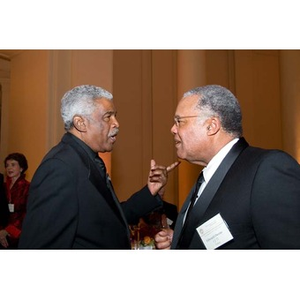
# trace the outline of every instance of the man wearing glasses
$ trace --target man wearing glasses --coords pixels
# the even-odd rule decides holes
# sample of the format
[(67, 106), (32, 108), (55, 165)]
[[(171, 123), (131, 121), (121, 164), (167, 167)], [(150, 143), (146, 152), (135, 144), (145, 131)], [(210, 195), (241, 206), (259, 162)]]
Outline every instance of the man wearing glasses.
[(175, 114), (175, 122), (171, 129), (174, 139), (178, 157), (187, 161), (204, 167), (196, 183), (188, 196), (179, 213), (173, 233), (170, 229), (159, 232), (155, 238), (157, 248), (164, 249), (300, 249), (300, 167), (296, 160), (286, 153), (279, 150), (267, 150), (249, 146), (243, 136), (241, 109), (237, 99), (230, 91), (223, 87), (216, 85), (209, 85), (191, 90), (184, 94), (177, 107)]

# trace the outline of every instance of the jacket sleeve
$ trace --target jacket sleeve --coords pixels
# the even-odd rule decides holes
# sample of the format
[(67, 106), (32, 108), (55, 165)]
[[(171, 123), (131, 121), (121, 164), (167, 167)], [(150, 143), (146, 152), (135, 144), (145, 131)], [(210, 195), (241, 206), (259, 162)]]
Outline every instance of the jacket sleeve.
[(285, 153), (280, 151), (272, 151), (271, 154), (267, 154), (264, 160), (261, 162), (254, 180), (251, 198), (252, 204), (252, 212), (254, 228), (261, 248), (286, 249), (290, 249), (295, 248), (300, 249), (300, 166), (292, 157)]
[(126, 217), (128, 223), (131, 224), (136, 224), (139, 222), (139, 218), (140, 218), (157, 208), (162, 207), (163, 203), (163, 202), (159, 195), (155, 196), (153, 196), (146, 185), (140, 190), (132, 195), (127, 201), (121, 202), (121, 206)]
[(77, 221), (78, 205), (76, 191), (76, 181), (71, 169), (67, 164), (58, 159), (48, 159), (42, 163), (35, 174), (30, 187), (27, 211), (24, 221), (22, 231), (20, 238), (19, 248), (71, 248), (76, 231)]

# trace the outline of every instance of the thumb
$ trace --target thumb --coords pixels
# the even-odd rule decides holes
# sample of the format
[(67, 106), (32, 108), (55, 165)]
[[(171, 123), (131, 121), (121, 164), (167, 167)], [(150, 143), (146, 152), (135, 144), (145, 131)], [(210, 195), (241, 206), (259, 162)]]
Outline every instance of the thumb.
[(155, 167), (156, 163), (154, 159), (151, 159), (150, 167), (151, 169)]

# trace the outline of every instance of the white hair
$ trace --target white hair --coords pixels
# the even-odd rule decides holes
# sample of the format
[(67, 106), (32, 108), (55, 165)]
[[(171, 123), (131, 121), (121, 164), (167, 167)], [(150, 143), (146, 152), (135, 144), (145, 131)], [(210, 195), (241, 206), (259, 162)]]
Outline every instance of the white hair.
[(64, 127), (66, 131), (70, 130), (73, 126), (73, 117), (76, 115), (89, 116), (93, 113), (95, 106), (95, 100), (101, 98), (105, 98), (109, 100), (113, 100), (113, 95), (109, 92), (102, 88), (92, 85), (82, 85), (76, 87), (65, 93), (65, 94), (61, 100), (61, 115), (64, 122)]

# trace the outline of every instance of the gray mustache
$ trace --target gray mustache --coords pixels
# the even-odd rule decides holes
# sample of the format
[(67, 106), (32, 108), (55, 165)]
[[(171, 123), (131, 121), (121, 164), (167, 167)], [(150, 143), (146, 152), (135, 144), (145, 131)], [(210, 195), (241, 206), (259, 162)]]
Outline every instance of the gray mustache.
[(111, 132), (110, 132), (108, 136), (110, 137), (115, 136), (119, 133), (119, 129), (115, 129)]

